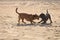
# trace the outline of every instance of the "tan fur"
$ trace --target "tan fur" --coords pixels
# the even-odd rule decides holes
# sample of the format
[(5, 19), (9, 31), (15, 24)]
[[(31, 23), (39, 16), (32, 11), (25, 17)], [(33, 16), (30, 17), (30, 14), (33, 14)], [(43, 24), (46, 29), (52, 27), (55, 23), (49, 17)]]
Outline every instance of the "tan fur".
[(18, 17), (18, 23), (20, 23), (20, 19), (22, 19), (22, 22), (25, 23), (24, 20), (24, 19), (31, 22), (31, 24), (36, 23), (32, 20), (39, 19), (39, 16), (35, 14), (35, 15), (25, 13), (21, 13), (17, 12), (18, 7), (17, 9), (16, 7), (16, 12), (19, 16)]

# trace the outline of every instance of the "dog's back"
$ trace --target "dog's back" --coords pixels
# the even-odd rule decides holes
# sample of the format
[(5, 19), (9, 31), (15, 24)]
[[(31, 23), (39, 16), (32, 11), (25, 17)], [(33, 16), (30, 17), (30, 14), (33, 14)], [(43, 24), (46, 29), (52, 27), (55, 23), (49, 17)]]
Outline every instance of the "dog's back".
[(32, 16), (32, 14), (23, 13), (19, 13), (17, 10), (19, 9), (17, 8), (16, 7), (16, 12), (19, 16), (21, 18), (26, 18), (30, 16)]

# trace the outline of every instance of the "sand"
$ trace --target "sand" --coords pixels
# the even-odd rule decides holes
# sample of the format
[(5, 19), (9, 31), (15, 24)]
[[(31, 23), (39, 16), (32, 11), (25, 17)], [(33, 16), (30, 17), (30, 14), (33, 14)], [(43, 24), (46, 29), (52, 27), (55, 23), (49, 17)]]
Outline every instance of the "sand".
[[(22, 1), (17, 1), (13, 2), (0, 2), (0, 40), (60, 40), (60, 6), (59, 3), (60, 5), (59, 0), (57, 4), (56, 2), (58, 1), (55, 2), (54, 1), (52, 2), (46, 2), (42, 1), (38, 2), (28, 1), (23, 2), (25, 1), (20, 2)], [(36, 23), (36, 24), (32, 25), (31, 26), (30, 22), (25, 20), (25, 22), (28, 24), (25, 24), (21, 22), (20, 23), (19, 27), (17, 24), (18, 17), (18, 13), (17, 15), (15, 11), (16, 7), (18, 7), (18, 12), (22, 12), (30, 14), (37, 14), (38, 15), (43, 12), (44, 13), (46, 13), (47, 8), (48, 9), (50, 14), (52, 18), (53, 23), (50, 25), (48, 20), (47, 23), (48, 24), (37, 24), (38, 21), (42, 20), (41, 19), (39, 20), (34, 20)]]

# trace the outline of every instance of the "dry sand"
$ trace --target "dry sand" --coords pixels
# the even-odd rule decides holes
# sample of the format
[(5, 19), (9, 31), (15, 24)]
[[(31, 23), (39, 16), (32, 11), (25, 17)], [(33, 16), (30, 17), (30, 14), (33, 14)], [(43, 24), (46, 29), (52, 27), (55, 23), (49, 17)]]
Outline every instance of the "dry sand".
[[(20, 2), (16, 1), (18, 2), (14, 1), (16, 2), (0, 2), (0, 40), (60, 40), (60, 4), (59, 6), (60, 3), (59, 3), (53, 2), (55, 3), (51, 2), (53, 3), (45, 2), (35, 2), (31, 1), (23, 2), (18, 1)], [(47, 24), (41, 25), (43, 24), (38, 24), (30, 25), (29, 22), (25, 20), (25, 22), (28, 24), (24, 24), (21, 22), (22, 23), (18, 26), (17, 24), (18, 16), (15, 11), (16, 7), (20, 8), (17, 10), (20, 12), (22, 12), (30, 14), (38, 14), (38, 15), (43, 12), (44, 13), (46, 13), (47, 8), (48, 9), (53, 21), (53, 23), (51, 25)], [(37, 22), (40, 20), (35, 20), (33, 21)], [(48, 22), (49, 22), (49, 21), (48, 20)]]

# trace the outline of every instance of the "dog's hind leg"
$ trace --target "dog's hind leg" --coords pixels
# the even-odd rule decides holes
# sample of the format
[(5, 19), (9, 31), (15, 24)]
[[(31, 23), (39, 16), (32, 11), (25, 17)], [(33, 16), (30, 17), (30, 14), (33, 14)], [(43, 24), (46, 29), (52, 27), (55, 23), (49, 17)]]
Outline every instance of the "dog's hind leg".
[(20, 17), (18, 17), (18, 24), (20, 24)]
[(18, 21), (17, 25), (20, 25), (20, 18), (18, 16)]
[(23, 18), (22, 21), (25, 25), (26, 23), (26, 21), (25, 23)]
[(52, 22), (51, 18), (50, 20), (49, 18), (50, 22), (51, 24)]

